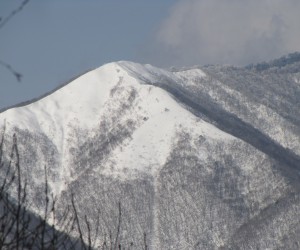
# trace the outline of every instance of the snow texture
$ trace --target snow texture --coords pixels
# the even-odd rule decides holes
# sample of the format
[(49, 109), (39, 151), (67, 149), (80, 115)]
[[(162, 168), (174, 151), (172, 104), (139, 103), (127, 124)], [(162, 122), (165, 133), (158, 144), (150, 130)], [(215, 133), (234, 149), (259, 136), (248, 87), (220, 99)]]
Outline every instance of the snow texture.
[[(42, 213), (43, 172), (45, 164), (48, 172), (50, 192), (58, 199), (59, 209), (68, 204), (70, 191), (75, 193), (81, 219), (86, 213), (94, 221), (97, 217), (99, 208), (102, 214), (100, 221), (102, 230), (99, 234), (98, 243), (103, 242), (105, 233), (116, 228), (116, 204), (121, 200), (124, 217), (120, 238), (124, 245), (134, 240), (136, 249), (141, 249), (143, 232), (147, 233), (150, 249), (260, 249), (289, 247), (294, 250), (299, 242), (296, 236), (299, 231), (300, 200), (298, 186), (300, 145), (299, 112), (296, 106), (300, 101), (292, 95), (300, 93), (299, 73), (284, 71), (287, 83), (294, 91), (288, 92), (281, 88), (277, 89), (271, 85), (271, 80), (277, 76), (273, 68), (263, 72), (257, 72), (253, 69), (245, 69), (211, 66), (170, 71), (131, 62), (122, 61), (105, 65), (81, 76), (47, 96), (23, 106), (12, 108), (0, 113), (0, 127), (6, 127), (4, 152), (9, 152), (13, 134), (17, 134), (23, 177), (30, 180), (29, 197), (35, 207), (35, 212)], [(268, 91), (262, 94), (260, 84), (265, 84)], [(274, 98), (280, 101), (284, 106), (276, 106)], [(240, 79), (246, 79), (247, 86), (243, 85)], [(288, 113), (290, 107), (295, 113)]]

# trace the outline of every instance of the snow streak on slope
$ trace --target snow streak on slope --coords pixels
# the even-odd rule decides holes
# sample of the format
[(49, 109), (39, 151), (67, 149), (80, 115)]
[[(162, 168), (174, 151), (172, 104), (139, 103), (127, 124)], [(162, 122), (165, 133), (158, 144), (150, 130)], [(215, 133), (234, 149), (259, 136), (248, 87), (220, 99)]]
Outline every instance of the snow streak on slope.
[[(186, 87), (200, 94), (209, 96), (213, 101), (219, 105), (225, 110), (230, 113), (235, 114), (244, 121), (250, 124), (272, 138), (275, 141), (287, 148), (299, 154), (300, 154), (299, 135), (297, 132), (296, 126), (286, 119), (277, 111), (260, 102), (254, 101), (252, 97), (247, 95), (243, 92), (238, 90), (233, 87), (228, 85), (209, 76), (204, 77), (199, 71), (199, 69), (190, 69), (192, 70), (175, 72), (176, 75), (183, 77), (186, 84)], [(283, 97), (274, 95), (274, 99)], [(251, 83), (247, 83), (251, 89)], [(268, 93), (271, 95), (274, 93)]]

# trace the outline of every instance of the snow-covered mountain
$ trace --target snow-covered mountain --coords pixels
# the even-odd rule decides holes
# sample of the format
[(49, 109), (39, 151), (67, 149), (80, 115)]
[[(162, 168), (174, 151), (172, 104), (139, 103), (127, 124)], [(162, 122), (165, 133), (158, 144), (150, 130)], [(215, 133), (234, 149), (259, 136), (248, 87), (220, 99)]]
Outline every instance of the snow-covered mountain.
[(47, 167), (50, 191), (58, 200), (58, 206), (62, 207), (69, 203), (70, 194), (74, 192), (80, 218), (86, 216), (95, 221), (99, 216), (101, 228), (98, 237), (99, 245), (109, 233), (116, 231), (118, 215), (118, 201), (122, 206), (122, 219), (120, 240), (124, 246), (134, 243), (133, 249), (142, 249), (144, 233), (150, 249), (299, 249), (300, 217), (299, 173), (300, 167), (300, 60), (267, 67), (251, 67), (243, 68), (210, 66), (168, 71), (151, 66), (122, 61), (108, 64), (87, 73), (40, 99), (26, 105), (5, 110), (0, 115), (0, 127), (5, 128), (5, 140), (4, 151), (9, 155), (13, 133), (17, 136), (23, 177), (29, 181), (29, 197), (38, 213), (43, 213), (44, 166)]

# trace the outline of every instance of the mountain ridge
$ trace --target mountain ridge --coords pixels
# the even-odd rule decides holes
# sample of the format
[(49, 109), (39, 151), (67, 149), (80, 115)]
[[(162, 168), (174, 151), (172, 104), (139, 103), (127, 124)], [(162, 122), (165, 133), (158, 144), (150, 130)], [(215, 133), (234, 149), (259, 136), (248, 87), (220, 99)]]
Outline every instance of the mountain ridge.
[[(29, 196), (36, 207), (35, 212), (40, 213), (39, 193), (43, 184), (40, 179), (43, 174), (40, 166), (48, 165), (50, 190), (58, 199), (58, 205), (61, 209), (70, 199), (70, 193), (76, 194), (80, 219), (88, 214), (92, 220), (100, 216), (97, 211), (101, 211), (100, 224), (102, 228), (97, 240), (101, 243), (110, 230), (115, 229), (116, 209), (118, 202), (122, 203), (124, 218), (120, 238), (123, 242), (138, 241), (146, 232), (151, 249), (189, 249), (193, 247), (201, 249), (217, 249), (243, 246), (260, 248), (281, 246), (284, 238), (286, 243), (291, 246), (299, 241), (294, 234), (288, 235), (293, 230), (295, 222), (299, 221), (300, 210), (294, 209), (299, 203), (299, 143), (300, 133), (297, 121), (297, 99), (294, 95), (300, 91), (300, 87), (288, 69), (284, 72), (279, 80), (285, 79), (286, 85), (296, 90), (292, 91), (276, 88), (276, 82), (262, 79), (276, 79), (277, 75), (272, 72), (249, 73), (246, 69), (231, 70), (227, 67), (206, 67), (173, 72), (146, 65), (122, 61), (108, 64), (82, 75), (44, 98), (23, 107), (8, 109), (0, 114), (0, 126), (6, 124), (5, 148), (9, 148), (12, 134), (17, 134), (24, 177), (33, 181)], [(257, 227), (260, 231), (262, 226), (270, 234), (264, 238), (259, 235), (252, 235), (253, 240), (246, 240), (247, 233)], [(276, 209), (277, 203), (286, 213), (283, 217), (284, 225), (277, 225), (279, 213), (265, 213)], [(284, 106), (280, 109), (274, 103), (273, 98), (279, 97)], [(268, 91), (265, 99), (256, 98), (265, 87)], [(266, 225), (262, 225), (254, 218), (264, 218)], [(246, 75), (247, 85), (240, 81)], [(296, 111), (289, 114), (290, 105)], [(237, 233), (242, 226), (244, 233)], [(270, 231), (276, 236), (272, 240)], [(284, 204), (280, 200), (290, 200)]]

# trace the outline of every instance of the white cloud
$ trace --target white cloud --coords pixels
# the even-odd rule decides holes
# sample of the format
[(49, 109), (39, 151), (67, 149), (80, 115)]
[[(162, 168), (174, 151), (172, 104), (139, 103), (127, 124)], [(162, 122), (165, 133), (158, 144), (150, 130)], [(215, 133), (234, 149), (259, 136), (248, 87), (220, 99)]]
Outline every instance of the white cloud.
[(180, 0), (172, 9), (169, 16), (164, 20), (156, 34), (156, 38), (155, 45), (152, 49), (151, 61), (156, 64), (169, 65), (185, 65), (214, 63), (243, 65), (253, 62), (257, 62), (272, 59), (287, 53), (300, 50), (300, 0)]

